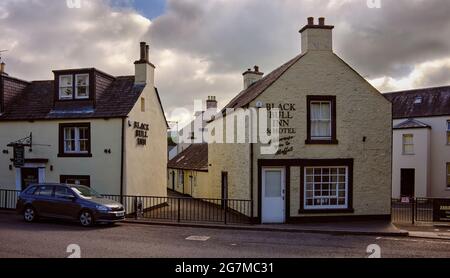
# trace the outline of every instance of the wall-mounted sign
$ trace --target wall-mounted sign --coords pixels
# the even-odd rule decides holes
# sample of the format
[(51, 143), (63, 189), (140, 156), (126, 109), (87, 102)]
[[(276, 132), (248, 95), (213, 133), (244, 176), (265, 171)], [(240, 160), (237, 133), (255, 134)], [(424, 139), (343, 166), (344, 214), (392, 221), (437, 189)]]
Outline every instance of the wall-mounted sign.
[(434, 222), (450, 222), (450, 199), (434, 199), (433, 201), (434, 205), (433, 214), (433, 218)]
[[(269, 103), (265, 106), (269, 112), (269, 118), (273, 120), (277, 120), (279, 123), (280, 145), (280, 148), (276, 155), (286, 155), (294, 151), (294, 147), (292, 141), (296, 133), (296, 129), (292, 127), (292, 122), (294, 121), (296, 109), (296, 104), (288, 103), (275, 104), (273, 103)], [(272, 112), (272, 109), (276, 109), (275, 108), (279, 109), (279, 113)], [(269, 134), (272, 130), (268, 130)]]
[(149, 136), (148, 134), (150, 129), (148, 124), (138, 122), (134, 122), (133, 127), (135, 130), (135, 136), (137, 140), (137, 145), (143, 146), (147, 145), (147, 139)]
[(25, 164), (25, 147), (22, 145), (16, 145), (12, 148), (14, 148), (14, 156), (13, 161), (14, 167), (19, 168), (24, 166)]

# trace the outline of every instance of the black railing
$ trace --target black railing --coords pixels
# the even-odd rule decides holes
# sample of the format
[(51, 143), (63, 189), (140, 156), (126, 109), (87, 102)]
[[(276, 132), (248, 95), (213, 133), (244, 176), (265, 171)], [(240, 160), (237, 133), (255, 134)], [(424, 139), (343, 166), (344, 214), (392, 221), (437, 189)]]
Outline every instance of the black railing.
[(392, 199), (392, 222), (401, 224), (402, 223), (407, 223), (414, 224), (417, 222), (433, 222), (433, 213), (434, 207), (432, 198), (417, 198), (413, 199), (403, 199), (405, 200), (397, 199)]
[(9, 210), (15, 210), (17, 201), (20, 194), (20, 191), (14, 190), (2, 190), (4, 189), (0, 190), (0, 209)]
[[(251, 222), (252, 205), (252, 201), (246, 200), (228, 199), (224, 200), (220, 199), (177, 197), (132, 196), (108, 195), (102, 195), (106, 198), (122, 203), (125, 209), (127, 217), (131, 218), (149, 220), (177, 222), (194, 222), (233, 224), (246, 224)], [(0, 189), (0, 209), (15, 210), (20, 191)]]

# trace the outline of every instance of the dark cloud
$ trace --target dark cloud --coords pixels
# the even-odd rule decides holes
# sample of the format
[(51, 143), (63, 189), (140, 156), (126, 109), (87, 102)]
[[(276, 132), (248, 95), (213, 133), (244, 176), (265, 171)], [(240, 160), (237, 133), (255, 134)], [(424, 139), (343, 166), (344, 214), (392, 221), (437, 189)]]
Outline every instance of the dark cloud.
[[(308, 16), (327, 16), (327, 23), (335, 25), (334, 34), (335, 52), (353, 66), (366, 78), (381, 80), (379, 88), (393, 90), (400, 84), (404, 86), (432, 86), (450, 81), (446, 78), (447, 65), (438, 62), (450, 58), (450, 5), (448, 0), (381, 0), (381, 9), (370, 9), (364, 0), (168, 0), (166, 12), (151, 23), (129, 7), (131, 0), (85, 0), (83, 9), (68, 9), (64, 1), (36, 0), (1, 0), (0, 5), (0, 48), (10, 49), (7, 55), (8, 70), (14, 75), (28, 79), (51, 78), (51, 69), (74, 67), (95, 66), (113, 74), (133, 74), (133, 60), (138, 56), (137, 43), (141, 40), (150, 41), (152, 61), (157, 65), (156, 81), (161, 93), (167, 113), (180, 106), (192, 109), (193, 99), (216, 95), (223, 105), (242, 89), (242, 71), (256, 64), (266, 73), (298, 54), (300, 50), (300, 35), (298, 31), (305, 23)], [(438, 63), (439, 67), (420, 67), (428, 63)]]

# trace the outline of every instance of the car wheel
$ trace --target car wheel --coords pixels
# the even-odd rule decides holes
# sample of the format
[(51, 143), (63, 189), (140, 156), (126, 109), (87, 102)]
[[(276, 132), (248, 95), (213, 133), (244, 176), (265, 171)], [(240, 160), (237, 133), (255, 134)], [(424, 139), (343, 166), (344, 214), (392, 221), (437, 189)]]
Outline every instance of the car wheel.
[(82, 212), (81, 213), (79, 219), (81, 225), (85, 227), (88, 227), (93, 226), (94, 222), (94, 219), (92, 213), (88, 211), (84, 211)]
[(23, 216), (25, 221), (30, 223), (35, 221), (37, 218), (37, 214), (34, 208), (30, 206), (25, 208)]

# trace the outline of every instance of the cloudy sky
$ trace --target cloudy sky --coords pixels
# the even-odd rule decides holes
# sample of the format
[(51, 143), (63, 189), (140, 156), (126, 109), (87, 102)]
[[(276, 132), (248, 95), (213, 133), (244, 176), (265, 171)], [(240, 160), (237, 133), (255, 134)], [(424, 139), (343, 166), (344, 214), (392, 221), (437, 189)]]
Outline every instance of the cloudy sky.
[(159, 89), (167, 115), (170, 120), (186, 121), (193, 113), (179, 109), (184, 108), (193, 110), (193, 99), (204, 99), (209, 95), (217, 96), (220, 106), (224, 105), (242, 89), (242, 71), (257, 64), (264, 72), (268, 73), (300, 52), (300, 36), (297, 31), (305, 24), (307, 16), (325, 16), (328, 23), (336, 26), (334, 33), (335, 52), (350, 64), (382, 92), (431, 86), (450, 85), (450, 0), (81, 0), (81, 7), (76, 9), (76, 0), (0, 0), (0, 50), (8, 49), (3, 55), (8, 74), (28, 80), (52, 79), (51, 70), (64, 68), (95, 67), (115, 75), (128, 75), (134, 72), (133, 61), (138, 58), (138, 42), (147, 40), (151, 46), (151, 60), (157, 67), (156, 85)]

